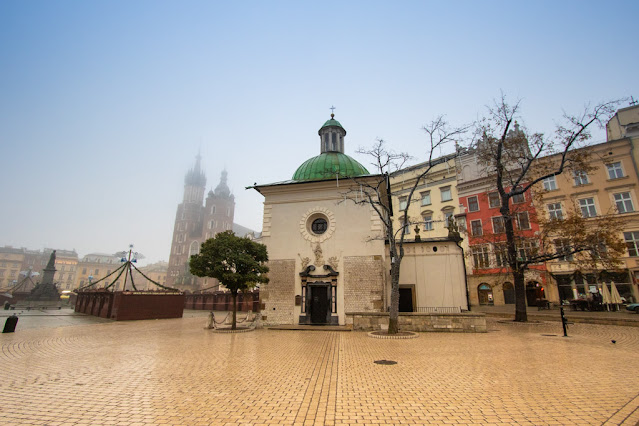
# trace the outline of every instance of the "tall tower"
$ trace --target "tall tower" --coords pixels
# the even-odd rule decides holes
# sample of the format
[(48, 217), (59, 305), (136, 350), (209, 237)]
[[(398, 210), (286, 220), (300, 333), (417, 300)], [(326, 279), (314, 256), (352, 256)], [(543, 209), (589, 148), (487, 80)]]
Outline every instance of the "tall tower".
[(185, 289), (193, 289), (196, 285), (196, 280), (190, 273), (188, 269), (188, 261), (190, 254), (198, 253), (201, 242), (203, 223), (203, 202), (206, 183), (206, 178), (201, 168), (201, 157), (198, 153), (194, 167), (185, 174), (183, 199), (177, 208), (167, 274), (167, 285)]
[(217, 233), (233, 229), (234, 207), (235, 207), (234, 196), (231, 192), (227, 184), (227, 172), (222, 170), (220, 181), (215, 190), (209, 192), (206, 200), (205, 209), (204, 231), (206, 239), (214, 237)]
[(204, 203), (206, 178), (201, 168), (201, 158), (198, 153), (194, 167), (188, 171), (185, 177), (183, 201), (177, 208), (167, 274), (167, 285), (173, 287), (193, 292), (204, 288), (211, 289), (217, 285), (217, 280), (210, 278), (197, 278), (190, 273), (188, 263), (191, 255), (198, 253), (203, 242), (221, 232), (233, 229), (234, 210), (235, 202), (227, 183), (227, 172), (222, 170), (220, 182), (214, 190), (210, 190)]

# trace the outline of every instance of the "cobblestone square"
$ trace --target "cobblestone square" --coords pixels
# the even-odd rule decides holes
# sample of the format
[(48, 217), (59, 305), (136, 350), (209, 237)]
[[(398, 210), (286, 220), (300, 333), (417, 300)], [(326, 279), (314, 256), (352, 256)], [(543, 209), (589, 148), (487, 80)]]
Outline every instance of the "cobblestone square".
[[(639, 366), (639, 327), (575, 324), (569, 328), (570, 337), (564, 339), (559, 322), (527, 326), (488, 319), (489, 333), (482, 334), (427, 333), (410, 340), (371, 339), (364, 332), (338, 332), (261, 330), (236, 334), (217, 334), (204, 329), (205, 318), (193, 317), (184, 319), (107, 323), (27, 330), (1, 335), (2, 359), (0, 370), (0, 424), (108, 425), (341, 424), (636, 424), (639, 420), (639, 382), (636, 371)], [(374, 360), (396, 360), (396, 365), (377, 365)]]

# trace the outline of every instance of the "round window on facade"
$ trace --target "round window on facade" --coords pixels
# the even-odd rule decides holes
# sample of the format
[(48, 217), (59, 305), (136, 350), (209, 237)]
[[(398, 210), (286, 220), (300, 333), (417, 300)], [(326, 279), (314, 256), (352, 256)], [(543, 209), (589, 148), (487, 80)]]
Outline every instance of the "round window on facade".
[(314, 213), (307, 218), (306, 223), (306, 229), (309, 234), (316, 237), (323, 236), (328, 232), (330, 223), (328, 218), (325, 214), (321, 213)]
[(311, 224), (311, 230), (314, 234), (319, 235), (320, 235), (326, 232), (328, 225), (328, 223), (326, 219), (322, 217), (321, 217), (314, 219)]

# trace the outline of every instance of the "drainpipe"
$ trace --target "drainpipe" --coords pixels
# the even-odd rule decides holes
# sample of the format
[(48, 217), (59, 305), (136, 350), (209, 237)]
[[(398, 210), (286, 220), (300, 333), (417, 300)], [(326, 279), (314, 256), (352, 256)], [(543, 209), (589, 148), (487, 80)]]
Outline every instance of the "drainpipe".
[(464, 269), (464, 276), (466, 292), (467, 306), (468, 311), (471, 311), (471, 307), (469, 295), (469, 291), (467, 279), (467, 271), (465, 261), (464, 249), (463, 248), (459, 243), (460, 243), (461, 239), (455, 239), (454, 241), (456, 245), (460, 248), (462, 255), (462, 261)]
[(630, 151), (632, 163), (633, 164), (636, 175), (639, 177), (639, 173), (634, 154), (634, 143), (631, 137), (627, 139), (629, 139)]

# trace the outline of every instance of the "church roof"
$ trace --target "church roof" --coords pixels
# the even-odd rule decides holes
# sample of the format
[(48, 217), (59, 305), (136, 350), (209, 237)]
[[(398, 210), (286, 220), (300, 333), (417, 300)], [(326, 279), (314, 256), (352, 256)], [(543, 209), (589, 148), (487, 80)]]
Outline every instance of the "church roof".
[(325, 127), (334, 126), (339, 127), (343, 129), (343, 126), (336, 120), (332, 117), (330, 118), (332, 119), (327, 120), (320, 129), (320, 130)]
[[(325, 152), (306, 161), (297, 169), (292, 178), (293, 181), (311, 181), (329, 179), (337, 177), (342, 178), (354, 177), (365, 175), (369, 175), (368, 170), (354, 159), (347, 155), (339, 152)], [(336, 121), (331, 119), (327, 123), (331, 121)]]

